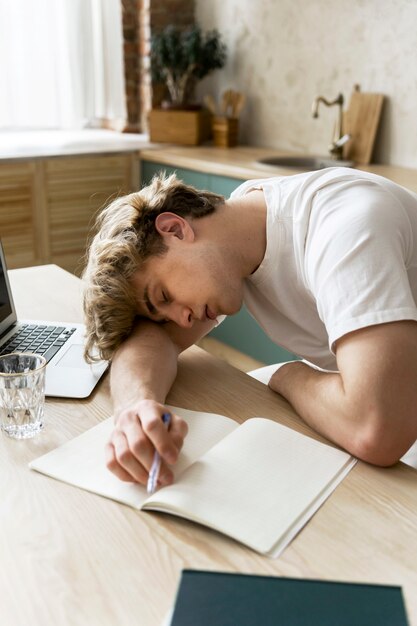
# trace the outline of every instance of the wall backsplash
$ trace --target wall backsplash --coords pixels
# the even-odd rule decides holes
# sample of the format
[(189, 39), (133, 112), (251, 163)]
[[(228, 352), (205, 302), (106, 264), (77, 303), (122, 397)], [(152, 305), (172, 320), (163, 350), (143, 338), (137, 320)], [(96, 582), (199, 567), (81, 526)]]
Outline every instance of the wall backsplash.
[(417, 168), (417, 20), (417, 0), (241, 0), (196, 0), (196, 20), (205, 29), (218, 28), (227, 43), (229, 52), (227, 67), (202, 82), (199, 94), (210, 92), (217, 96), (225, 89), (231, 87), (244, 92), (248, 98), (241, 122), (241, 142), (309, 153), (326, 154), (331, 139), (336, 118), (336, 108), (322, 108), (318, 119), (312, 119), (311, 107), (314, 97), (321, 94), (332, 100), (342, 91), (347, 106), (354, 83), (360, 83), (361, 90), (384, 93), (386, 98), (372, 161)]

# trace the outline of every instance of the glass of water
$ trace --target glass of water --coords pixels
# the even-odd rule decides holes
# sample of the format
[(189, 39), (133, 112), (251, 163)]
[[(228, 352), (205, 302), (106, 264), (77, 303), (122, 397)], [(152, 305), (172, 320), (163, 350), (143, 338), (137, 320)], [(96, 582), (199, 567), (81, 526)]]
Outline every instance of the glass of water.
[(45, 387), (45, 377), (46, 361), (43, 356), (29, 353), (13, 353), (0, 356), (0, 426), (2, 431), (11, 437), (21, 439), (33, 437), (42, 429), (44, 421)]

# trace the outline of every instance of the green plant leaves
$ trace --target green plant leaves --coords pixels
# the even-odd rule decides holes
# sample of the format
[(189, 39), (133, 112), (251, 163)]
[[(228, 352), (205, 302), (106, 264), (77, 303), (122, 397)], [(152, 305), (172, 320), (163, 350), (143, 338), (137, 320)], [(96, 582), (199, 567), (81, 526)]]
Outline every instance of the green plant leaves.
[(170, 25), (161, 32), (153, 35), (151, 42), (151, 71), (153, 80), (159, 82), (165, 82), (169, 91), (172, 103), (178, 106), (184, 105), (190, 91), (190, 87), (196, 80), (200, 80), (216, 69), (220, 69), (225, 65), (227, 54), (226, 46), (217, 30), (208, 31), (203, 33), (199, 26), (194, 26), (185, 30), (181, 30), (174, 26)]

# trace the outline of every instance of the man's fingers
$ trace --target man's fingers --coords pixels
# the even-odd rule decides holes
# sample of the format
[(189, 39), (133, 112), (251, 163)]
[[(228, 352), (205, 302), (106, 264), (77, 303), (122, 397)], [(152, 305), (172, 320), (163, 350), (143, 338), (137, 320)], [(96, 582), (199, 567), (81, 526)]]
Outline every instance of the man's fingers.
[(183, 446), (185, 437), (188, 431), (188, 427), (187, 423), (183, 420), (181, 420), (181, 423), (171, 431), (170, 430), (171, 437), (179, 453)]
[(172, 421), (172, 426), (170, 432), (174, 435), (180, 437), (182, 442), (186, 436), (188, 432), (188, 426), (185, 420), (177, 415), (173, 414)]
[(143, 484), (147, 483), (148, 474), (138, 459), (132, 453), (129, 447), (127, 439), (124, 433), (116, 430), (113, 434), (110, 442), (106, 447), (106, 457), (107, 467), (118, 476), (124, 476), (123, 480), (127, 480), (126, 474), (130, 476), (130, 480)]
[(176, 462), (188, 430), (186, 422), (180, 417), (174, 414), (171, 415), (169, 425), (164, 424), (162, 417), (167, 410), (163, 405), (151, 402), (146, 402), (136, 411), (132, 409), (121, 413), (117, 419), (113, 433), (105, 451), (107, 467), (120, 479), (124, 481), (136, 482), (145, 485), (157, 450), (162, 460), (157, 483), (161, 485), (171, 484), (174, 478), (172, 470), (169, 466)]
[(135, 416), (135, 420), (128, 423), (124, 428), (123, 432), (126, 438), (128, 447), (133, 457), (138, 460), (140, 464), (144, 467), (147, 472), (150, 470), (153, 460), (155, 450), (152, 444), (144, 433), (141, 425), (138, 416)]
[(158, 480), (158, 484), (162, 486), (166, 486), (172, 484), (172, 483), (174, 479), (174, 475), (172, 471), (167, 464), (163, 461), (162, 461), (159, 473)]
[(109, 441), (105, 447), (105, 459), (106, 467), (121, 480), (127, 482), (136, 482), (134, 478), (120, 466), (116, 459), (113, 444)]
[(144, 414), (140, 416), (143, 430), (146, 435), (154, 447), (165, 461), (169, 464), (173, 464), (177, 461), (178, 455), (183, 443), (184, 438), (188, 430), (187, 425), (183, 419), (173, 413), (170, 420), (169, 429), (163, 423), (161, 414), (157, 411)]

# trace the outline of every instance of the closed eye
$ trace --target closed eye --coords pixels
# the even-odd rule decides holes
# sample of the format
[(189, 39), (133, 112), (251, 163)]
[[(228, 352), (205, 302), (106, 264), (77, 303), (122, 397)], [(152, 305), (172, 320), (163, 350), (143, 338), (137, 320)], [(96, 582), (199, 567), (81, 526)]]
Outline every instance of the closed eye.
[[(159, 314), (156, 308), (151, 301), (149, 297), (149, 293), (146, 285), (144, 292), (144, 301), (147, 308), (147, 309), (152, 317), (150, 319), (156, 323), (164, 323), (169, 321), (169, 319), (164, 317), (161, 319), (155, 319), (155, 315), (156, 316)], [(164, 294), (162, 291), (162, 295), (164, 296)]]

